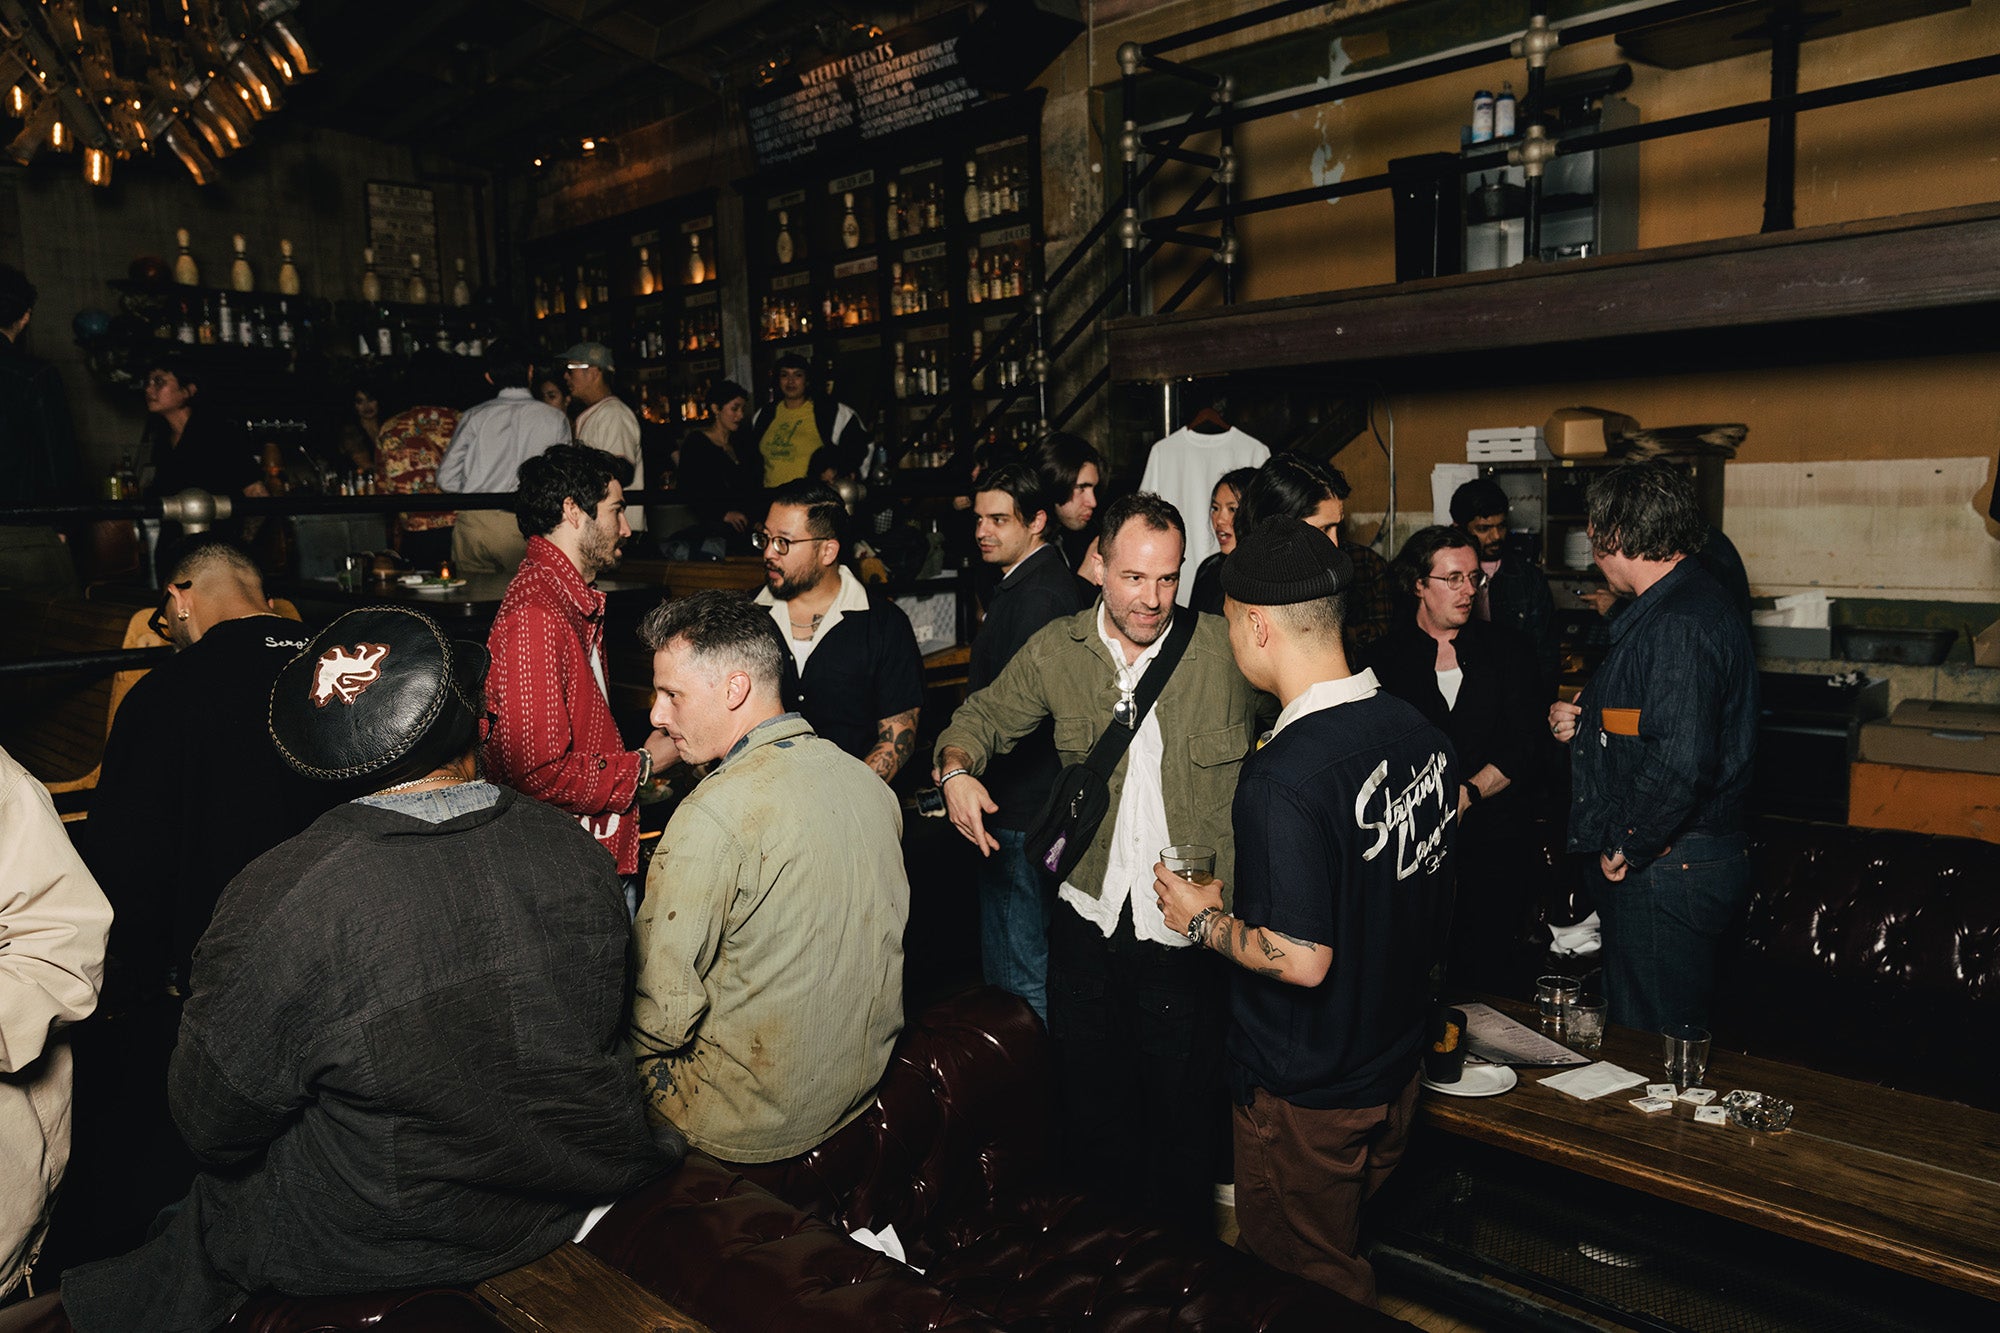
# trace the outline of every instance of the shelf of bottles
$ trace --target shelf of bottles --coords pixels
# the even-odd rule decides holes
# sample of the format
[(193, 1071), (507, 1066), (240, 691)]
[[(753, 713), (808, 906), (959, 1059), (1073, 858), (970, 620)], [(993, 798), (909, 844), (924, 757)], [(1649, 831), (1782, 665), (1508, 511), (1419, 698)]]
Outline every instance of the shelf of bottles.
[(600, 342), (611, 347), (625, 398), (644, 421), (672, 429), (703, 418), (707, 393), (722, 373), (723, 323), (716, 259), (714, 194), (706, 193), (556, 237), (535, 246), (530, 263), (531, 306), (536, 338), (546, 352), (557, 355), (578, 342)]
[(820, 176), (774, 175), (746, 190), (752, 325), (761, 341), (755, 361), (761, 389), (778, 354), (796, 351), (814, 360), (820, 383), (877, 426), (876, 437), (900, 468), (943, 466), (966, 446), (1030, 436), (1036, 411), (1032, 392), (1022, 392), (996, 423), (972, 434), (998, 408), (1006, 387), (1023, 386), (1030, 354), (1024, 338), (1012, 341), (1012, 369), (1003, 358), (975, 378), (969, 372), (974, 359), (1009, 327), (1041, 280), (1038, 100), (999, 122), (990, 117), (974, 143), (945, 147), (940, 138)]

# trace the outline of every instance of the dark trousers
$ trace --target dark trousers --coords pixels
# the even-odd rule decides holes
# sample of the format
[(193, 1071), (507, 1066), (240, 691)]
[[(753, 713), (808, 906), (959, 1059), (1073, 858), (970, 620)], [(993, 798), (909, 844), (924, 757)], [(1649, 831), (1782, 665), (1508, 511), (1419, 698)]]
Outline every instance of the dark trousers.
[(1404, 1153), (1419, 1085), (1414, 1077), (1392, 1103), (1361, 1108), (1313, 1109), (1298, 1107), (1259, 1088), (1251, 1105), (1234, 1108), (1238, 1216), (1241, 1247), (1273, 1266), (1318, 1283), (1369, 1307), (1378, 1304), (1372, 1266), (1357, 1254), (1361, 1205), (1384, 1183)]
[(1683, 835), (1655, 862), (1615, 883), (1605, 880), (1596, 887), (1603, 930), (1603, 982), (1609, 1021), (1642, 1031), (1657, 1032), (1674, 1023), (1707, 1024), (1721, 940), (1740, 920), (1751, 887), (1747, 837), (1741, 835)]
[(1228, 1004), (1223, 961), (1204, 948), (1174, 949), (1135, 938), (1128, 909), (1109, 940), (1065, 903), (1056, 903), (1051, 923), (1048, 984), (1049, 1020), (1062, 1075), (1063, 1128), (1067, 1156), (1076, 1177), (1164, 1222), (1196, 1234), (1213, 1234), (1213, 1183), (1225, 1104), (1222, 1074)]

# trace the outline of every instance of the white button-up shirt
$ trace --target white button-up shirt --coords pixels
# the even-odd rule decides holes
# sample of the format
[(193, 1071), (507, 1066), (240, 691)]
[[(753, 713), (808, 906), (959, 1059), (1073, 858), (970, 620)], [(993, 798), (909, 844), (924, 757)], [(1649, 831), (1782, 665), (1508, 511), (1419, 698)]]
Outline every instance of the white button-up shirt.
[[(1128, 898), (1132, 903), (1134, 931), (1139, 938), (1170, 947), (1189, 947), (1188, 938), (1167, 928), (1155, 894), (1139, 891), (1153, 883), (1153, 869), (1162, 849), (1171, 844), (1161, 777), (1164, 747), (1156, 709), (1149, 709), (1127, 752), (1126, 775), (1116, 812), (1102, 894), (1094, 898), (1065, 881), (1058, 896), (1108, 938), (1114, 933)], [(1173, 621), (1162, 627), (1161, 635), (1127, 667), (1124, 647), (1109, 634), (1106, 610), (1100, 602), (1096, 628), (1116, 667), (1121, 692), (1132, 693), (1163, 647)]]

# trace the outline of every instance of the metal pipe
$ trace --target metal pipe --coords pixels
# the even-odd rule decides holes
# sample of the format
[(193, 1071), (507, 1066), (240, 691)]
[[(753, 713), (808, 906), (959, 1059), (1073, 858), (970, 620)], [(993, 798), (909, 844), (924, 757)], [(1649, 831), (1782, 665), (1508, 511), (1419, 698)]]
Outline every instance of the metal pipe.
[(1768, 121), (1766, 186), (1761, 232), (1768, 233), (1793, 229), (1795, 222), (1795, 194), (1797, 143), (1797, 111), (1787, 103), (1798, 91), (1800, 48), (1804, 27), (1796, 6), (1788, 3), (1774, 12), (1769, 25), (1771, 40), (1771, 101), (1779, 105)]
[(1142, 137), (1142, 144), (1157, 158), (1161, 158), (1211, 170), (1218, 168), (1223, 164), (1220, 156), (1185, 149), (1162, 142), (1157, 144), (1150, 138)]
[(126, 670), (148, 670), (172, 657), (173, 650), (164, 645), (157, 648), (118, 649), (87, 653), (53, 655), (0, 663), (0, 678), (63, 674), (100, 675)]
[(1201, 70), (1193, 66), (1154, 55), (1142, 47), (1142, 61), (1147, 69), (1192, 83), (1201, 87), (1213, 89), (1221, 85), (1222, 77)]

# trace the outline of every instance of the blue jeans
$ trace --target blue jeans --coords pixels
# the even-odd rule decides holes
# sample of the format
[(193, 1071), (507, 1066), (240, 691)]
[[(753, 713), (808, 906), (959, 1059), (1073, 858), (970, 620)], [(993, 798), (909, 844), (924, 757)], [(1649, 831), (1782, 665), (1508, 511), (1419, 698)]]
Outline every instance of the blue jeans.
[(1026, 853), (1026, 832), (993, 828), (1000, 849), (981, 861), (978, 874), (983, 981), (1022, 997), (1046, 1024), (1048, 937), (1053, 890), (1047, 887)]
[(1724, 934), (1737, 924), (1750, 893), (1750, 862), (1746, 836), (1683, 835), (1657, 861), (1617, 882), (1598, 886), (1598, 904), (1603, 927), (1603, 984), (1610, 1021), (1644, 1032), (1658, 1032), (1671, 1023), (1707, 1024), (1718, 953)]

